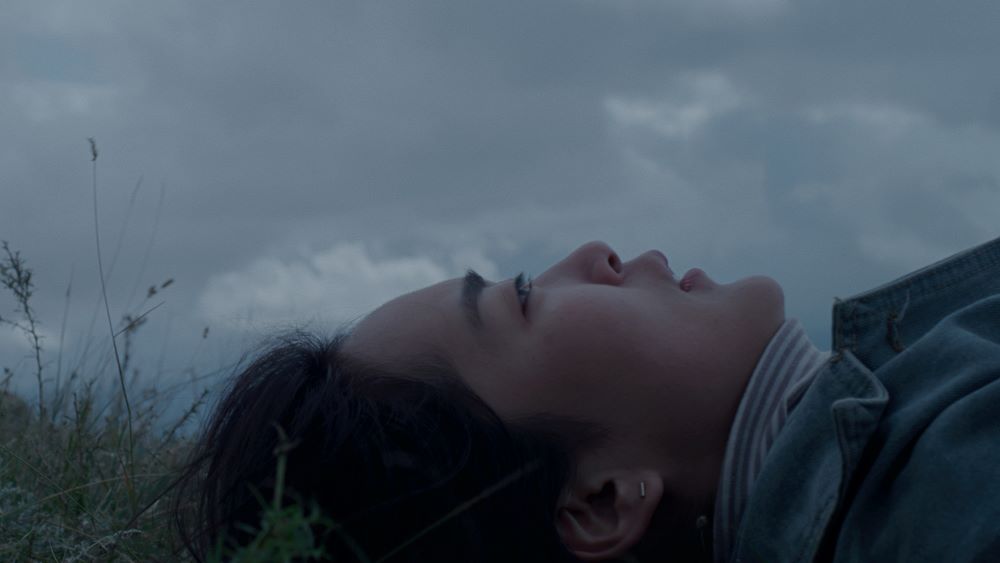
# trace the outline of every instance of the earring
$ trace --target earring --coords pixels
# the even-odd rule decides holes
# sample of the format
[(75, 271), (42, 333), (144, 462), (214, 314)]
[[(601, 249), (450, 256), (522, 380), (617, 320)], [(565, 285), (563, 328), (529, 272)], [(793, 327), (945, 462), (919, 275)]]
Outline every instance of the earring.
[(696, 527), (699, 533), (701, 546), (704, 553), (708, 553), (708, 548), (706, 544), (705, 533), (705, 529), (708, 524), (708, 520), (706, 515), (702, 515), (697, 518), (696, 523)]
[(640, 498), (645, 498), (646, 494), (645, 484), (644, 481), (640, 481)]

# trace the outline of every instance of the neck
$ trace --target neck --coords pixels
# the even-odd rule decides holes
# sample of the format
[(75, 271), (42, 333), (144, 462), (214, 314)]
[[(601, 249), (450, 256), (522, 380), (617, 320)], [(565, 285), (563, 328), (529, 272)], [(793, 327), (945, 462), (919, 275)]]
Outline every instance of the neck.
[(698, 391), (689, 395), (694, 404), (688, 405), (688, 412), (694, 415), (666, 431), (669, 437), (659, 442), (667, 446), (664, 480), (688, 506), (700, 506), (705, 514), (712, 514), (724, 463), (729, 437), (742, 399), (763, 352), (778, 329), (767, 332), (767, 338), (755, 343), (752, 352), (735, 356), (754, 358), (752, 364), (739, 366), (729, 365), (717, 371), (702, 372), (695, 383)]
[(679, 459), (674, 455), (672, 459), (674, 463), (680, 462), (680, 466), (675, 465), (676, 489), (690, 504), (702, 507), (705, 514), (711, 514), (725, 458), (726, 448), (737, 411), (753, 371), (752, 367), (735, 378), (731, 377), (715, 390), (713, 400), (705, 403), (714, 411), (701, 418), (698, 427), (687, 432), (682, 445), (682, 450), (687, 450), (685, 455)]

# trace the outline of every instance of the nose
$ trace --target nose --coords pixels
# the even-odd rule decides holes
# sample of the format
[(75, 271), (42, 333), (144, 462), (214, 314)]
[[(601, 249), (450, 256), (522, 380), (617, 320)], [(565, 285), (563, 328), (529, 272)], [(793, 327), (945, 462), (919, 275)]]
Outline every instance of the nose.
[(607, 244), (602, 241), (592, 241), (582, 245), (572, 252), (565, 258), (551, 267), (535, 279), (537, 283), (551, 282), (561, 278), (576, 279), (584, 282), (617, 285), (622, 282), (624, 272), (622, 263), (616, 252)]

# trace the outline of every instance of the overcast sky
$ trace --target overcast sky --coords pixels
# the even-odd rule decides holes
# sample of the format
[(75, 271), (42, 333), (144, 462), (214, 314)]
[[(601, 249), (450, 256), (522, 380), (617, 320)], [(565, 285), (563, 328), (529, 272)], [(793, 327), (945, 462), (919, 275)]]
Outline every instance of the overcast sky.
[[(100, 236), (112, 318), (152, 310), (135, 343), (146, 373), (170, 380), (191, 376), (185, 368), (220, 366), (273, 329), (304, 323), (326, 333), (397, 294), (475, 269), (489, 279), (537, 272), (587, 240), (604, 239), (626, 260), (653, 247), (666, 253), (676, 273), (698, 266), (722, 283), (753, 274), (770, 274), (785, 288), (787, 316), (800, 319), (819, 348), (830, 348), (830, 312), (833, 302), (1000, 235), (1000, 4), (993, 0), (926, 1), (634, 0), (192, 2), (4, 0), (0, 12), (0, 237), (22, 252), (37, 276), (35, 302), (50, 355), (46, 378), (81, 364), (107, 365), (110, 338), (99, 300), (89, 137), (96, 137)], [(1, 328), (0, 363), (16, 369), (15, 381), (34, 389), (23, 336)], [(175, 280), (147, 300), (148, 287)], [(0, 314), (10, 313), (14, 303), (3, 294)]]

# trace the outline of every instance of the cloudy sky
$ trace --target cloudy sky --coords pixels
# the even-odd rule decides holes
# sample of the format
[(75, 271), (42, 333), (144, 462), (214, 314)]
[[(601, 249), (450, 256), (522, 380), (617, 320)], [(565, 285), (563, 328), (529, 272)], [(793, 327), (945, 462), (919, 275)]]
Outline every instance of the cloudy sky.
[[(721, 283), (754, 274), (769, 274), (785, 287), (787, 316), (800, 318), (819, 348), (829, 349), (832, 298), (852, 295), (1000, 234), (1000, 75), (996, 66), (1000, 4), (992, 0), (929, 1), (665, 0), (346, 1), (256, 2), (4, 0), (0, 18), (0, 237), (22, 253), (36, 274), (35, 305), (50, 355), (45, 377), (63, 376), (75, 366), (106, 367), (110, 340), (98, 282), (89, 137), (97, 138), (98, 218), (111, 317), (149, 312), (133, 347), (146, 375), (174, 381), (224, 365), (254, 341), (279, 328), (302, 324), (328, 332), (397, 294), (460, 274), (469, 266), (492, 278), (539, 272), (586, 240), (604, 239), (626, 260), (652, 247), (664, 251), (677, 273), (698, 265)], [(15, 380), (34, 387), (22, 336), (0, 328), (0, 364), (15, 368)], [(14, 303), (4, 294), (0, 314), (10, 313)]]

